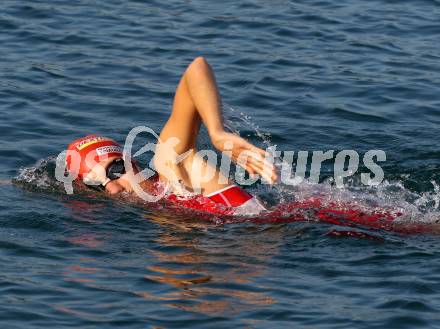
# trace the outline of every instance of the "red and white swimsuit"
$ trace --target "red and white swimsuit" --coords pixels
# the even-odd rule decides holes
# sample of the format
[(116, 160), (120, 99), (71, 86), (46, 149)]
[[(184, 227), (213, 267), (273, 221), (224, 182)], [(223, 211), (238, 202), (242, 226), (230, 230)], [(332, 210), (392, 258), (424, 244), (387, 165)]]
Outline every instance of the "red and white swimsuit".
[(254, 197), (238, 186), (236, 185), (231, 185), (222, 189), (207, 195), (206, 197), (218, 204), (221, 204), (225, 206), (234, 208), (234, 215), (257, 214), (264, 210), (266, 210), (259, 200)]
[(188, 198), (179, 197), (175, 194), (171, 194), (165, 197), (167, 200), (178, 204), (186, 208), (219, 214), (230, 215), (258, 215), (261, 211), (266, 210), (260, 201), (236, 185), (230, 185), (220, 190), (207, 195), (206, 196), (200, 195)]

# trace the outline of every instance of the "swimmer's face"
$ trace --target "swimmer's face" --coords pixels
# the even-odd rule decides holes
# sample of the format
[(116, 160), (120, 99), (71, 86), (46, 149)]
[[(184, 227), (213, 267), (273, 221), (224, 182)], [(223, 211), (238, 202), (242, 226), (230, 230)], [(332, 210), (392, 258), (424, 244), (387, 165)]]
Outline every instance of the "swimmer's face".
[[(110, 194), (114, 195), (123, 192), (133, 192), (130, 178), (134, 175), (138, 173), (138, 170), (136, 164), (132, 162), (132, 172), (126, 172), (120, 177), (116, 179), (109, 181), (105, 186), (105, 191)], [(93, 167), (93, 168), (87, 176), (92, 180), (100, 182), (105, 182), (107, 179), (106, 173), (107, 169), (111, 163), (115, 160), (120, 159), (120, 157), (111, 157), (106, 160), (102, 161), (98, 164)]]

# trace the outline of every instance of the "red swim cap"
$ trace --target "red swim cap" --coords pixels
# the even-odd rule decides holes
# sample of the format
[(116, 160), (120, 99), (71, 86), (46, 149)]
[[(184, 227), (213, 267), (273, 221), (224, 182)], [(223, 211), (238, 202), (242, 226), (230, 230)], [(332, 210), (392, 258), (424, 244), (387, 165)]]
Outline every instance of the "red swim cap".
[[(88, 135), (88, 136), (78, 139), (69, 144), (66, 159), (67, 170), (71, 173), (77, 173), (77, 178), (82, 179), (92, 170), (93, 166), (102, 161), (114, 156), (123, 156), (122, 149), (120, 145), (111, 139), (95, 135)], [(78, 157), (75, 159), (72, 157)]]

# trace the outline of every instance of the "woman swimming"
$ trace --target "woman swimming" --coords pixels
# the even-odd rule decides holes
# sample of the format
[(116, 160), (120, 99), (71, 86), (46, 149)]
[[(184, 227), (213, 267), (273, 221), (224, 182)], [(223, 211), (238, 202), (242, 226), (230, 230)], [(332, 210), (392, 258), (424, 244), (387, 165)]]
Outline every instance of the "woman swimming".
[[(166, 198), (187, 207), (214, 212), (232, 214), (257, 214), (265, 207), (255, 198), (236, 185), (217, 168), (197, 154), (196, 142), (202, 122), (206, 127), (212, 144), (220, 152), (227, 151), (233, 161), (242, 166), (250, 175), (259, 175), (272, 184), (277, 178), (273, 165), (267, 159), (269, 155), (263, 150), (253, 145), (237, 135), (225, 131), (222, 118), (221, 101), (214, 74), (208, 62), (202, 57), (198, 57), (189, 65), (178, 84), (174, 99), (172, 113), (161, 131), (154, 157), (154, 163), (157, 175), (142, 182), (141, 186), (143, 190), (151, 192), (157, 188), (159, 182), (165, 184), (170, 190)], [(90, 135), (71, 142), (67, 151), (73, 151), (79, 155), (78, 165), (73, 165), (72, 157), (68, 155), (66, 159), (68, 171), (89, 186), (99, 186), (108, 193), (113, 195), (125, 192), (136, 192), (132, 178), (140, 169), (133, 159), (130, 173), (124, 163), (122, 149), (117, 143), (110, 139), (94, 135)], [(194, 198), (181, 198), (182, 190), (199, 191)], [(200, 174), (213, 169), (214, 173), (210, 179), (200, 180)], [(245, 163), (240, 162), (240, 154), (250, 154)], [(196, 165), (201, 170), (194, 170)], [(171, 149), (169, 141), (173, 141)]]

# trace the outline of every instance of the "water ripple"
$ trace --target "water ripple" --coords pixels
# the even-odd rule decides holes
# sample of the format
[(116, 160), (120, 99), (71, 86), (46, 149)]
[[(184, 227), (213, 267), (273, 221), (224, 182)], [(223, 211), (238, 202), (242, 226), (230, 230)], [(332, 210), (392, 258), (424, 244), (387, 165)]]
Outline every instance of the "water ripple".
[[(0, 16), (1, 61), (0, 66), (0, 157), (0, 264), (1, 320), (5, 328), (73, 327), (197, 327), (394, 328), (435, 327), (439, 320), (439, 283), (438, 212), (440, 173), (438, 138), (440, 119), (440, 69), (438, 49), (440, 2), (435, 0), (412, 1), (275, 1), (247, 0), (238, 2), (168, 1), (59, 1), (39, 0), (24, 2), (3, 0)], [(92, 194), (66, 196), (53, 179), (53, 159), (74, 137), (95, 131), (122, 141), (133, 126), (145, 124), (159, 131), (169, 113), (176, 84), (187, 64), (199, 55), (206, 56), (215, 69), (222, 96), (236, 112), (226, 113), (232, 127), (255, 142), (277, 144), (279, 150), (294, 150), (383, 149), (388, 155), (384, 166), (388, 185), (361, 193), (333, 190), (327, 183), (319, 186), (335, 199), (346, 197), (364, 202), (376, 198), (412, 212), (414, 220), (430, 223), (431, 234), (408, 235), (350, 226), (357, 234), (330, 234), (340, 228), (316, 221), (281, 223), (275, 222), (215, 224), (191, 215), (169, 213), (161, 209), (115, 203)], [(284, 197), (307, 195), (309, 189), (285, 191)], [(264, 191), (263, 196), (275, 202), (276, 195), (256, 185), (254, 192)], [(19, 179), (11, 182), (19, 170)]]

